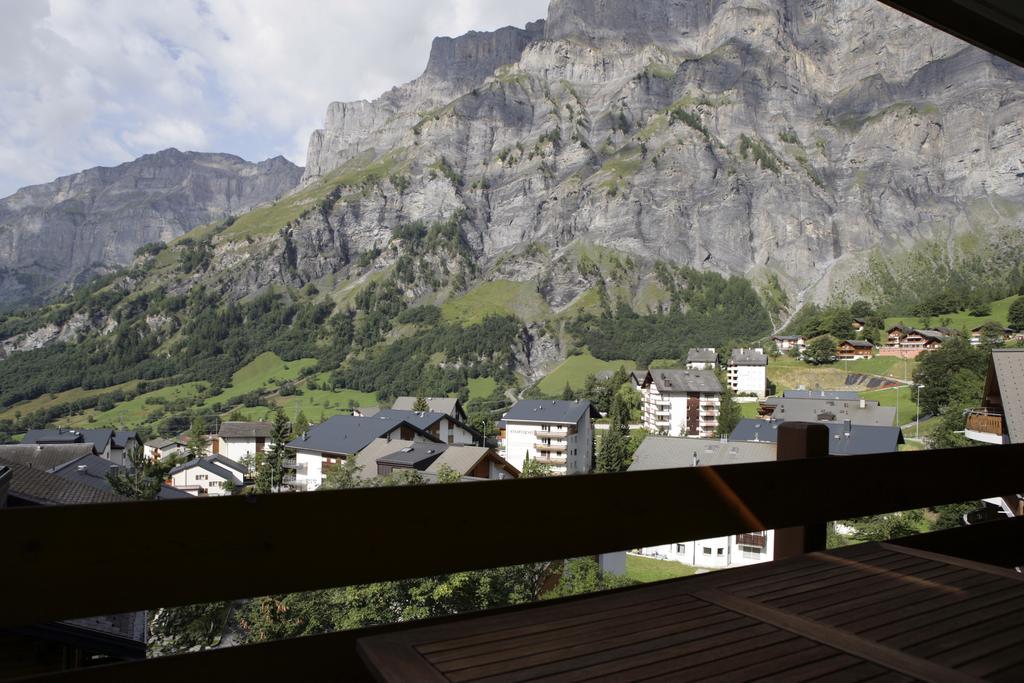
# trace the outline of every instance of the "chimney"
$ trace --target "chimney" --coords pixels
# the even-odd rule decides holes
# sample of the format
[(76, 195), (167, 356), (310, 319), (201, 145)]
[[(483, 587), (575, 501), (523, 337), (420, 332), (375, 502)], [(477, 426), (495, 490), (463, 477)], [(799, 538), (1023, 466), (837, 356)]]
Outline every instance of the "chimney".
[(860, 407), (861, 409), (865, 409), (866, 407), (866, 399), (863, 398), (863, 396), (860, 400)]
[(83, 473), (87, 472), (89, 470), (88, 469), (87, 465), (78, 465), (76, 469), (77, 469), (78, 472)]
[(852, 430), (852, 421), (847, 419), (844, 423), (844, 434), (848, 439)]

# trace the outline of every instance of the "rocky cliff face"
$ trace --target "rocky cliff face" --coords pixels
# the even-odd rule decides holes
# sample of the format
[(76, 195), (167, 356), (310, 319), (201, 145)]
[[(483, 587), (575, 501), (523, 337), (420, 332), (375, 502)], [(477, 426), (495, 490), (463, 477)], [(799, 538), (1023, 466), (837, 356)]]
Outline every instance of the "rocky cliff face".
[(28, 187), (0, 201), (0, 306), (37, 301), (65, 286), (130, 263), (136, 249), (145, 244), (173, 239), (197, 226), (233, 214), (241, 213), (259, 204), (277, 199), (297, 185), (303, 170), (280, 157), (253, 164), (231, 155), (186, 152), (170, 149), (112, 168), (93, 168), (46, 184)]
[[(411, 220), (437, 221), (463, 211), (465, 237), (485, 268), (501, 263), (501, 276), (569, 284), (544, 290), (552, 305), (565, 304), (594, 281), (577, 277), (579, 244), (594, 244), (625, 252), (645, 264), (662, 259), (762, 280), (775, 273), (794, 304), (806, 297), (821, 298), (858, 268), (870, 250), (909, 247), (915, 240), (997, 225), (1024, 229), (1024, 71), (871, 0), (636, 0), (552, 0), (546, 22), (435, 43), (425, 75), (370, 102), (331, 104), (324, 129), (312, 135), (304, 183), (309, 186), (355, 165), (385, 161), (406, 180), (396, 184), (387, 180), (291, 227), (297, 243), (327, 230), (353, 254), (382, 245), (381, 232)], [(545, 260), (504, 258), (541, 244), (549, 255)], [(300, 247), (296, 260), (324, 261), (323, 251), (304, 253)]]

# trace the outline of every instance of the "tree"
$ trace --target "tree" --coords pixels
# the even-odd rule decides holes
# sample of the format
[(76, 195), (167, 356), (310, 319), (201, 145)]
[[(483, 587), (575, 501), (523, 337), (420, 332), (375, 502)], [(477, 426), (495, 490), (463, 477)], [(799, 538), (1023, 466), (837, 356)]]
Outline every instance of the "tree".
[[(284, 461), (288, 453), (286, 444), (290, 439), (291, 433), (287, 418), (282, 409), (278, 408), (275, 414), (271, 434), (271, 445), (270, 450), (254, 459), (257, 467), (255, 477), (258, 493), (267, 493), (275, 490), (279, 491), (285, 474)], [(260, 490), (266, 485), (266, 490)], [(260, 471), (261, 467), (265, 471)]]
[(571, 401), (575, 399), (575, 393), (572, 388), (569, 382), (567, 380), (562, 392), (561, 400)]
[(201, 458), (206, 455), (208, 443), (207, 432), (202, 418), (196, 417), (192, 421), (188, 436), (189, 440), (187, 448), (191, 459)]
[(733, 400), (733, 394), (731, 389), (727, 383), (723, 383), (723, 392), (721, 396), (718, 421), (718, 425), (715, 432), (715, 437), (728, 437), (736, 427), (742, 418), (742, 411), (740, 405)]
[(329, 469), (323, 480), (321, 488), (328, 489), (345, 489), (356, 488), (364, 485), (364, 481), (360, 476), (363, 466), (358, 464), (357, 456), (347, 456), (341, 463), (336, 464)]
[(543, 595), (544, 599), (552, 599), (628, 586), (637, 582), (623, 576), (607, 573), (602, 571), (597, 561), (591, 557), (569, 559), (563, 563), (561, 576), (557, 585), (551, 590)]
[(963, 519), (964, 515), (984, 507), (981, 501), (966, 501), (968, 502), (957, 503), (937, 506), (933, 508), (937, 515), (934, 525), (934, 530), (940, 530), (959, 527), (964, 525)]
[[(968, 382), (968, 377), (974, 377), (979, 382), (983, 382), (988, 366), (988, 356), (983, 350), (972, 347), (964, 337), (955, 336), (947, 339), (939, 349), (919, 356), (918, 365), (914, 372), (913, 378), (915, 383), (924, 385), (920, 392), (920, 407), (923, 413), (939, 415), (941, 410), (951, 402), (951, 393), (957, 395), (966, 400), (966, 394), (976, 387)], [(975, 403), (981, 399), (980, 388), (970, 402)], [(967, 371), (955, 383), (952, 378), (961, 371)]]
[(160, 493), (163, 481), (172, 464), (166, 463), (154, 462), (147, 458), (141, 445), (136, 445), (124, 451), (125, 465), (119, 468), (113, 468), (107, 472), (106, 478), (117, 495), (136, 500), (152, 500)]
[(1014, 300), (1009, 309), (1008, 320), (1008, 326), (1017, 331), (1024, 331), (1024, 295)]
[(528, 451), (525, 456), (524, 463), (521, 472), (521, 478), (536, 478), (550, 476), (551, 472), (551, 467), (545, 463), (541, 463), (531, 458)]
[(300, 410), (295, 419), (292, 426), (292, 439), (297, 438), (308, 431), (310, 424), (303, 411)]
[(437, 483), (457, 483), (461, 481), (462, 476), (453, 468), (446, 464), (444, 464), (437, 470), (436, 479)]
[(874, 308), (869, 302), (862, 300), (857, 300), (850, 305), (850, 312), (852, 316), (863, 320), (874, 313)]
[(629, 416), (629, 408), (626, 402), (620, 394), (615, 394), (609, 414), (610, 420), (609, 428), (601, 440), (601, 445), (596, 464), (596, 471), (602, 473), (626, 471), (632, 456), (628, 451), (630, 441), (628, 424)]
[(844, 521), (845, 525), (854, 528), (853, 539), (868, 542), (879, 542), (920, 533), (925, 523), (923, 512), (919, 510), (909, 510), (889, 514), (860, 518)]
[(813, 364), (829, 364), (835, 362), (837, 349), (836, 343), (834, 339), (827, 335), (823, 335), (810, 340), (807, 344), (803, 356), (806, 361)]
[(413, 406), (413, 411), (418, 412), (429, 412), (429, 405), (425, 397), (418, 395)]

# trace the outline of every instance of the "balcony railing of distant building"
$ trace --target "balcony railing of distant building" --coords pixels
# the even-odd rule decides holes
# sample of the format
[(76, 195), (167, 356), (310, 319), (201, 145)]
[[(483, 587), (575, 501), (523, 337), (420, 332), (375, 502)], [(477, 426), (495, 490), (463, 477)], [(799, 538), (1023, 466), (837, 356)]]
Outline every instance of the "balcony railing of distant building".
[(1006, 423), (1004, 415), (999, 412), (982, 409), (968, 410), (966, 426), (968, 430), (978, 431), (1001, 436), (1006, 435)]

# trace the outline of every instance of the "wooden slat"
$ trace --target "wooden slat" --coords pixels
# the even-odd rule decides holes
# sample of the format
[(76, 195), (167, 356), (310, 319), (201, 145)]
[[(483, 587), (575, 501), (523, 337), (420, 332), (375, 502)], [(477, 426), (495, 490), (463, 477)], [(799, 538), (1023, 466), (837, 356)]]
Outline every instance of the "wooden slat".
[[(1024, 486), (1024, 446), (993, 446), (971, 449), (972, 468), (963, 468), (961, 451), (931, 451), (586, 476), (490, 482), (474, 486), (456, 484), (68, 507), (0, 510), (0, 536), (5, 539), (6, 559), (0, 566), (0, 584), (18, 586), (0, 614), (0, 626), (191, 603), (406, 578), (567, 557), (772, 528), (777, 528), (1008, 493)], [(518, 515), (461, 514), (466, 510), (515, 510), (525, 505), (535, 509), (585, 509), (603, 524), (582, 526), (567, 535), (559, 525), (523, 525)], [(151, 576), (192, 576), (198, 562), (209, 576), (231, 576), (231, 581), (152, 581)], [(339, 522), (331, 543), (324, 543), (321, 528), (305, 520), (360, 520), (352, 523)], [(436, 519), (460, 519), (459, 534), (436, 534)], [(171, 533), (166, 530), (207, 528), (212, 521), (232, 534)], [(92, 590), (112, 576), (119, 576), (118, 592)], [(52, 585), (61, 585), (60, 600), (44, 599)], [(109, 534), (81, 534), (81, 528), (118, 530)], [(403, 528), (403, 543), (381, 543)], [(825, 484), (842, 480), (842, 488)]]

